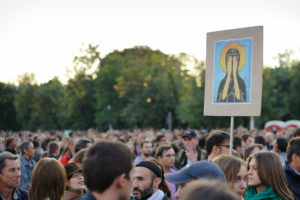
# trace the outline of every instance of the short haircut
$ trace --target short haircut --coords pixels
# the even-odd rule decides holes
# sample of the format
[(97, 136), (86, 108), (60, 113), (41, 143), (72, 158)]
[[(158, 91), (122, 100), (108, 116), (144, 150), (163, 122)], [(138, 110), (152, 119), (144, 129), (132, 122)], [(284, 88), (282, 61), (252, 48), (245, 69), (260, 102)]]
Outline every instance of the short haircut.
[(287, 139), (281, 137), (276, 139), (277, 147), (281, 152), (286, 152), (287, 147), (288, 143)]
[(102, 193), (109, 187), (118, 176), (125, 174), (126, 178), (130, 179), (130, 172), (133, 167), (134, 156), (130, 149), (124, 144), (119, 142), (102, 141), (95, 144), (89, 148), (84, 160), (83, 164), (83, 168), (84, 180), (87, 187), (91, 191), (96, 191)]
[(33, 143), (32, 141), (34, 148), (36, 148), (41, 146), (41, 145), (38, 140), (33, 140)]
[(20, 149), (23, 156), (25, 153), (25, 149), (26, 151), (29, 147), (29, 145), (33, 142), (27, 141), (23, 142), (20, 146)]
[(81, 149), (86, 148), (87, 148), (88, 144), (92, 143), (93, 142), (89, 139), (81, 139), (77, 141), (75, 145), (75, 153), (79, 152)]
[(242, 135), (242, 139), (245, 143), (250, 136), (251, 138), (251, 135), (246, 133), (247, 134)]
[(196, 180), (191, 182), (188, 186), (183, 189), (183, 191), (180, 196), (180, 200), (190, 200), (199, 199), (199, 197), (206, 197), (203, 199), (210, 200), (220, 199), (225, 200), (237, 200), (239, 199), (237, 195), (224, 183), (218, 180), (212, 179), (214, 180), (203, 179), (199, 179), (201, 180)]
[(235, 136), (233, 140), (233, 149), (236, 149), (236, 147), (241, 147), (242, 145), (242, 139), (239, 137)]
[(2, 175), (2, 171), (6, 166), (6, 159), (11, 160), (17, 160), (18, 158), (18, 156), (13, 154), (9, 152), (5, 152), (7, 151), (0, 153), (0, 172)]
[(296, 129), (295, 130), (293, 134), (293, 138), (294, 137), (300, 136), (300, 128), (298, 128)]
[(255, 144), (260, 144), (264, 146), (265, 146), (266, 142), (265, 143), (265, 138), (262, 136), (257, 136), (254, 138)]
[(254, 144), (249, 146), (245, 149), (244, 154), (244, 159), (246, 160), (252, 153), (255, 148), (259, 148), (257, 149), (261, 150), (265, 148), (260, 144)]
[(162, 139), (163, 137), (164, 139), (165, 135), (159, 135), (155, 138), (154, 142), (160, 142)]
[(10, 136), (6, 138), (5, 142), (5, 146), (7, 146), (14, 141), (16, 141), (16, 138), (12, 136)]
[(156, 158), (161, 157), (162, 157), (164, 152), (167, 151), (173, 147), (170, 145), (161, 145), (157, 148), (156, 153)]
[(48, 144), (48, 149), (47, 147), (49, 154), (53, 154), (54, 153), (59, 149), (59, 144), (58, 146), (57, 142), (53, 141)]
[(300, 157), (300, 138), (298, 137), (294, 137), (296, 138), (293, 138), (289, 141), (288, 146), (286, 152), (286, 158), (287, 164), (290, 164), (292, 161), (292, 156), (295, 152), (296, 155)]
[(226, 141), (230, 139), (230, 135), (228, 133), (221, 131), (215, 131), (217, 132), (212, 132), (207, 136), (205, 145), (208, 156), (212, 152), (213, 146), (217, 146), (220, 145)]
[(152, 142), (148, 140), (142, 140), (140, 144), (140, 147), (143, 148), (144, 144), (147, 143), (151, 143), (152, 145)]

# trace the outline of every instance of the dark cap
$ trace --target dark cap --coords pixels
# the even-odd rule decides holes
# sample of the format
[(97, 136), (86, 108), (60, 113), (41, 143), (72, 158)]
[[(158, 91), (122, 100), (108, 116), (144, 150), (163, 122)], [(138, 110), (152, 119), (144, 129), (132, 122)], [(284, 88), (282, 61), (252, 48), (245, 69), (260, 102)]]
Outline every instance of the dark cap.
[(190, 130), (185, 130), (182, 135), (182, 137), (196, 138), (197, 136), (195, 132), (196, 131)]
[(135, 166), (138, 167), (143, 167), (147, 168), (153, 172), (155, 174), (157, 175), (155, 176), (162, 178), (162, 171), (160, 167), (155, 163), (152, 161), (145, 160), (140, 162)]
[(68, 181), (72, 176), (73, 174), (77, 172), (81, 172), (82, 170), (74, 163), (69, 163), (64, 166), (65, 168), (66, 173)]
[(187, 166), (176, 172), (172, 173), (165, 174), (166, 179), (170, 182), (177, 184), (185, 183), (189, 181), (202, 178), (211, 179), (218, 179), (225, 183), (226, 181), (225, 175), (218, 165), (210, 161), (197, 161), (188, 166)]

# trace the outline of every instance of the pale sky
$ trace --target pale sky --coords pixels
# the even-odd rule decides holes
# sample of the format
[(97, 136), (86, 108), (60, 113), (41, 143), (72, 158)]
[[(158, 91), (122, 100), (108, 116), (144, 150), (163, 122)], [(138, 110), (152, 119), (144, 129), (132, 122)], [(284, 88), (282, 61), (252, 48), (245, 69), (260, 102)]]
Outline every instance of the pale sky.
[(264, 26), (264, 66), (274, 66), (278, 63), (273, 58), (287, 49), (295, 51), (294, 58), (300, 60), (300, 0), (294, 0), (181, 0), (52, 0), (0, 0), (0, 82), (17, 82), (18, 76), (26, 72), (35, 74), (36, 80), (40, 83), (46, 82), (55, 76), (59, 76), (61, 80), (66, 80), (66, 67), (73, 69), (72, 61), (75, 56), (80, 54), (80, 48), (87, 48), (87, 44), (99, 44), (99, 50), (102, 57), (116, 49), (121, 50), (139, 45), (146, 45), (154, 50), (158, 49), (167, 54), (177, 54), (181, 52), (190, 54), (201, 60), (205, 60), (206, 54), (206, 36), (207, 32), (254, 26)]

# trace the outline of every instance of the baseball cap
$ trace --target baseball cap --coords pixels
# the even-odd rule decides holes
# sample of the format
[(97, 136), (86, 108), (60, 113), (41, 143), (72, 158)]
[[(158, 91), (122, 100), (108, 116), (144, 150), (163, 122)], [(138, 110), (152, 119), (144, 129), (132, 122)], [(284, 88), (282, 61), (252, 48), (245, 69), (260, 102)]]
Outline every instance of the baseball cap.
[(197, 161), (183, 168), (176, 172), (172, 173), (165, 174), (166, 179), (170, 182), (177, 184), (179, 184), (187, 182), (196, 179), (204, 178), (211, 179), (218, 179), (225, 183), (226, 181), (225, 175), (218, 165), (210, 161)]
[(185, 130), (182, 135), (182, 137), (196, 138), (197, 136), (195, 132), (196, 131), (190, 130)]

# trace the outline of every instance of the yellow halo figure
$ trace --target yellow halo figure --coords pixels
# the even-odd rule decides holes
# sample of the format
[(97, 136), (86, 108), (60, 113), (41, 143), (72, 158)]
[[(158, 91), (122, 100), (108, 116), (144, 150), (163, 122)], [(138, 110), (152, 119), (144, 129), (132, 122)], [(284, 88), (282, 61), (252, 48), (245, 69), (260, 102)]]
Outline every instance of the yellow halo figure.
[(226, 55), (229, 49), (237, 49), (239, 52), (240, 56), (240, 60), (238, 68), (238, 72), (240, 72), (244, 66), (246, 61), (246, 57), (245, 50), (241, 44), (237, 42), (231, 42), (227, 44), (223, 49), (220, 56), (220, 63), (222, 70), (226, 73)]
[(226, 74), (220, 83), (218, 91), (217, 102), (246, 102), (246, 86), (244, 80), (239, 76), (239, 72), (241, 71), (244, 66), (246, 61), (246, 57), (245, 50), (241, 44), (237, 42), (230, 42), (223, 48), (220, 57), (220, 64), (222, 69)]

